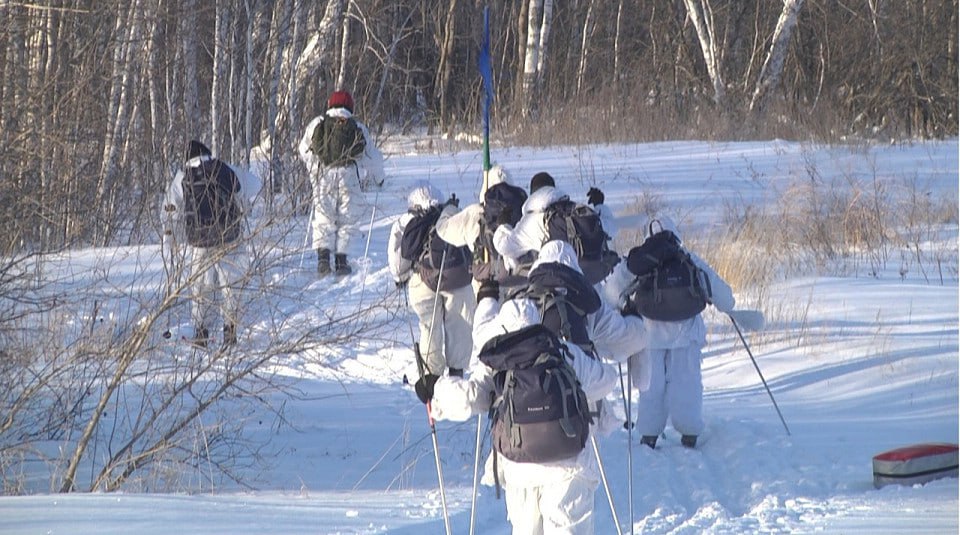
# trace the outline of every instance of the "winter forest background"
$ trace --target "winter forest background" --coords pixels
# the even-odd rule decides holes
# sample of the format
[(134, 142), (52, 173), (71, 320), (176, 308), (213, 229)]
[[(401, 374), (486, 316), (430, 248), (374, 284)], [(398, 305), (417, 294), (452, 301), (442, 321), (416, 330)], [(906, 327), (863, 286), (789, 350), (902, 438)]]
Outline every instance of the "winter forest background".
[(245, 164), (254, 146), (270, 152), (273, 174), (264, 179), (296, 208), (303, 199), (305, 171), (294, 156), (294, 143), (334, 88), (352, 91), (359, 113), (381, 139), (417, 128), (449, 135), (479, 133), (482, 89), (476, 66), (482, 35), (482, 8), (489, 4), (495, 94), (491, 132), (495, 143), (541, 144), (680, 139), (812, 139), (828, 141), (941, 137), (957, 135), (957, 0), (787, 0), (783, 2), (724, 0), (536, 0), (522, 1), (416, 0), (311, 2), (298, 0), (47, 0), (36, 2), (0, 2), (0, 175), (0, 226), (5, 229), (0, 252), (143, 242), (156, 238), (154, 210), (146, 204), (180, 162), (186, 140), (200, 138), (228, 161)]
[[(727, 184), (733, 194), (768, 195), (765, 212), (748, 203), (711, 206), (709, 222), (699, 221), (690, 243), (711, 245), (708, 259), (738, 291), (738, 300), (807, 329), (805, 308), (770, 309), (773, 281), (814, 274), (915, 277), (955, 293), (957, 276), (957, 190), (943, 194), (943, 182), (955, 185), (956, 159), (944, 145), (930, 145), (929, 170), (888, 181), (875, 161), (897, 160), (896, 170), (907, 172), (911, 165), (872, 148), (916, 143), (958, 136), (958, 0), (692, 0), (368, 1), (242, 0), (0, 0), (0, 310), (0, 484), (5, 494), (99, 490), (197, 491), (225, 486), (254, 487), (247, 479), (268, 457), (269, 432), (250, 437), (250, 421), (286, 427), (286, 401), (311, 397), (271, 366), (279, 361), (324, 369), (332, 358), (379, 358), (388, 342), (396, 342), (398, 298), (383, 272), (374, 286), (361, 279), (359, 293), (313, 289), (313, 271), (290, 275), (291, 267), (303, 267), (309, 187), (294, 145), (335, 88), (352, 91), (359, 116), (390, 155), (424, 155), (387, 166), (396, 184), (380, 200), (393, 212), (402, 211), (402, 196), (415, 179), (435, 177), (465, 198), (474, 191), (480, 164), (447, 156), (479, 149), (483, 88), (477, 68), (484, 6), (489, 6), (495, 95), (490, 127), (495, 161), (514, 147), (518, 184), (551, 160), (535, 148), (685, 140), (714, 141), (787, 140), (733, 150), (735, 163), (699, 160), (689, 174)], [(179, 358), (158, 335), (186, 312), (184, 258), (159, 246), (158, 198), (182, 162), (189, 139), (203, 139), (224, 160), (258, 171), (265, 186), (252, 223), (251, 302), (270, 304), (257, 310), (258, 328), (241, 354), (214, 353), (204, 359)], [(581, 185), (600, 176), (623, 218), (650, 214), (669, 204), (656, 188), (636, 188), (647, 177), (620, 175), (584, 159), (576, 172)], [(839, 170), (830, 146), (875, 162), (877, 169)], [(780, 158), (792, 162), (791, 181), (762, 194), (750, 188), (766, 186)], [(628, 168), (627, 157), (609, 146), (603, 153)], [(618, 250), (637, 242), (636, 234), (620, 233)], [(655, 175), (657, 154), (641, 150)], [(774, 346), (793, 335), (767, 334)], [(383, 232), (390, 219), (370, 225)], [(658, 147), (680, 153), (681, 144)], [(945, 350), (955, 352), (956, 332)], [(557, 175), (573, 181), (569, 168)]]

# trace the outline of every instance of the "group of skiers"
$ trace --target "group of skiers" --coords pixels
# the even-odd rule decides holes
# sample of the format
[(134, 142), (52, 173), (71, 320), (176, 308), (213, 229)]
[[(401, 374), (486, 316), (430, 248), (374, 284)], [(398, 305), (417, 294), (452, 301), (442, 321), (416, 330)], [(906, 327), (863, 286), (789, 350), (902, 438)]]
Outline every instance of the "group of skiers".
[[(685, 447), (693, 448), (703, 430), (701, 356), (707, 333), (700, 313), (708, 303), (728, 314), (736, 303), (731, 289), (703, 259), (683, 248), (678, 229), (668, 216), (655, 217), (646, 228), (646, 239), (622, 257), (608, 246), (616, 230), (602, 190), (590, 187), (584, 204), (569, 197), (546, 171), (530, 179), (529, 192), (511, 183), (507, 170), (496, 165), (485, 173), (485, 187), (478, 201), (461, 210), (456, 196), (445, 197), (435, 186), (423, 182), (407, 194), (408, 209), (390, 228), (387, 265), (399, 292), (406, 292), (421, 329), (414, 356), (420, 373), (414, 389), (433, 419), (462, 421), (484, 412), (491, 415), (492, 450), (483, 481), (505, 489), (508, 518), (516, 534), (593, 532), (594, 493), (600, 481), (599, 452), (592, 456), (586, 444), (622, 425), (605, 400), (621, 378), (621, 363), (628, 362), (628, 384), (639, 389), (637, 425), (642, 444), (654, 449), (669, 419)], [(246, 270), (242, 238), (250, 200), (259, 192), (259, 183), (213, 156), (202, 142), (190, 141), (185, 165), (169, 186), (163, 205), (164, 240), (187, 242), (192, 267), (194, 343), (206, 346), (213, 321), (210, 297), (222, 289), (224, 345), (236, 344), (239, 306), (235, 291)], [(383, 158), (365, 126), (353, 117), (354, 99), (344, 90), (330, 95), (326, 112), (309, 123), (297, 149), (310, 174), (313, 191), (312, 233), (319, 277), (351, 274), (347, 248), (369, 203), (365, 192), (384, 186)]]
[[(185, 338), (196, 346), (206, 347), (211, 339), (210, 327), (215, 323), (214, 302), (220, 293), (224, 346), (236, 345), (240, 308), (238, 291), (246, 274), (249, 256), (245, 250), (243, 237), (252, 202), (262, 186), (256, 177), (212, 156), (211, 150), (199, 140), (191, 140), (188, 145), (185, 164), (169, 184), (163, 199), (161, 219), (166, 250), (176, 252), (182, 244), (192, 271), (190, 279), (193, 333)], [(383, 156), (371, 138), (368, 128), (353, 116), (354, 100), (350, 92), (339, 90), (329, 95), (326, 112), (310, 121), (298, 146), (298, 152), (310, 175), (313, 206), (311, 217), (312, 245), (317, 254), (317, 273), (322, 277), (333, 273), (339, 276), (349, 275), (352, 271), (347, 255), (350, 240), (358, 234), (358, 223), (370, 206), (364, 192), (373, 188), (382, 188), (384, 181)], [(331, 267), (331, 253), (335, 262)]]
[(682, 248), (678, 229), (668, 217), (655, 218), (647, 228), (648, 238), (622, 259), (607, 246), (614, 225), (601, 190), (590, 187), (585, 205), (572, 200), (545, 171), (530, 180), (529, 195), (510, 183), (507, 172), (497, 165), (488, 172), (487, 187), (479, 201), (461, 210), (455, 195), (446, 200), (433, 185), (419, 184), (408, 196), (408, 210), (392, 226), (388, 248), (389, 269), (398, 288), (409, 292), (409, 301), (420, 322), (420, 340), (415, 350), (421, 375), (414, 388), (433, 419), (461, 421), (490, 412), (493, 447), (483, 481), (505, 489), (507, 511), (514, 533), (593, 533), (594, 493), (600, 481), (597, 462), (586, 443), (621, 426), (604, 400), (619, 380), (618, 365), (627, 361), (631, 381), (640, 391), (637, 422), (642, 444), (654, 449), (669, 417), (684, 446), (693, 448), (703, 430), (700, 358), (707, 334), (700, 312), (710, 303), (723, 312), (732, 312), (735, 300), (731, 289), (704, 260)]

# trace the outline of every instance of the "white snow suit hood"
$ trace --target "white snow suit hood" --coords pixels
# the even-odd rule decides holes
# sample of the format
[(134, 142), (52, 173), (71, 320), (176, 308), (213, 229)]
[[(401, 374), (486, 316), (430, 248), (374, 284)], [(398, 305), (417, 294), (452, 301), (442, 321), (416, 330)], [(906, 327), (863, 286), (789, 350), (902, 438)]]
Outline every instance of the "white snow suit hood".
[(575, 251), (569, 243), (561, 240), (552, 240), (543, 245), (536, 260), (532, 263), (530, 271), (532, 272), (538, 267), (543, 264), (550, 263), (558, 263), (568, 267), (582, 274), (578, 259)]
[(432, 185), (424, 183), (415, 188), (409, 193), (407, 198), (408, 204), (408, 209), (427, 209), (440, 204), (440, 199), (442, 195), (438, 189)]
[(544, 186), (532, 193), (525, 202), (522, 208), (522, 213), (525, 215), (532, 213), (539, 213), (543, 212), (552, 204), (561, 200), (569, 199), (569, 196), (564, 192), (556, 187)]

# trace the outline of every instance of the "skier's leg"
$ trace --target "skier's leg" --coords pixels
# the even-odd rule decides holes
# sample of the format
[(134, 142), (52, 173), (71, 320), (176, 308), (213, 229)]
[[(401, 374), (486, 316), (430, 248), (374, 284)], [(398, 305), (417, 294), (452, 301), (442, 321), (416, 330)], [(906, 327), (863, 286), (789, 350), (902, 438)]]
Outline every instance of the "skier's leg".
[(444, 292), (443, 299), (446, 308), (444, 325), (445, 329), (445, 352), (447, 367), (455, 369), (463, 370), (469, 367), (472, 348), (472, 322), (473, 314), (476, 308), (476, 300), (472, 286), (469, 285), (449, 292)]
[(637, 431), (642, 436), (658, 436), (663, 430), (666, 424), (667, 412), (665, 402), (665, 394), (667, 389), (666, 360), (668, 350), (649, 350), (650, 372), (649, 388), (640, 394), (638, 401)]
[(668, 395), (668, 402), (673, 427), (683, 435), (695, 436), (702, 433), (704, 425), (702, 417), (702, 406), (703, 392), (701, 366), (701, 350), (699, 346), (692, 344), (686, 347), (672, 350), (671, 369), (671, 377)]
[[(416, 273), (409, 280), (409, 286), (410, 305), (418, 316), (420, 327), (420, 337), (419, 346), (429, 374), (443, 375), (446, 368), (446, 363), (443, 353), (444, 348), (443, 343), (444, 319), (443, 296), (437, 298), (437, 294), (430, 289)], [(432, 325), (435, 321), (436, 325)]]

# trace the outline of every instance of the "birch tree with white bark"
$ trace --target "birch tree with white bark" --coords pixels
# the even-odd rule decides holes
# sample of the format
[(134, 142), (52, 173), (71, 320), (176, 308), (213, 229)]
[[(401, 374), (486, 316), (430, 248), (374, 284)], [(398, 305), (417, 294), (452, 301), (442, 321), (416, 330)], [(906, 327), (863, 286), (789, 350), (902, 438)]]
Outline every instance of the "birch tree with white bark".
[(769, 98), (770, 94), (779, 84), (781, 78), (790, 40), (797, 23), (797, 18), (805, 0), (784, 0), (782, 10), (772, 37), (770, 46), (757, 80), (749, 106), (750, 111), (762, 111), (765, 101)]

